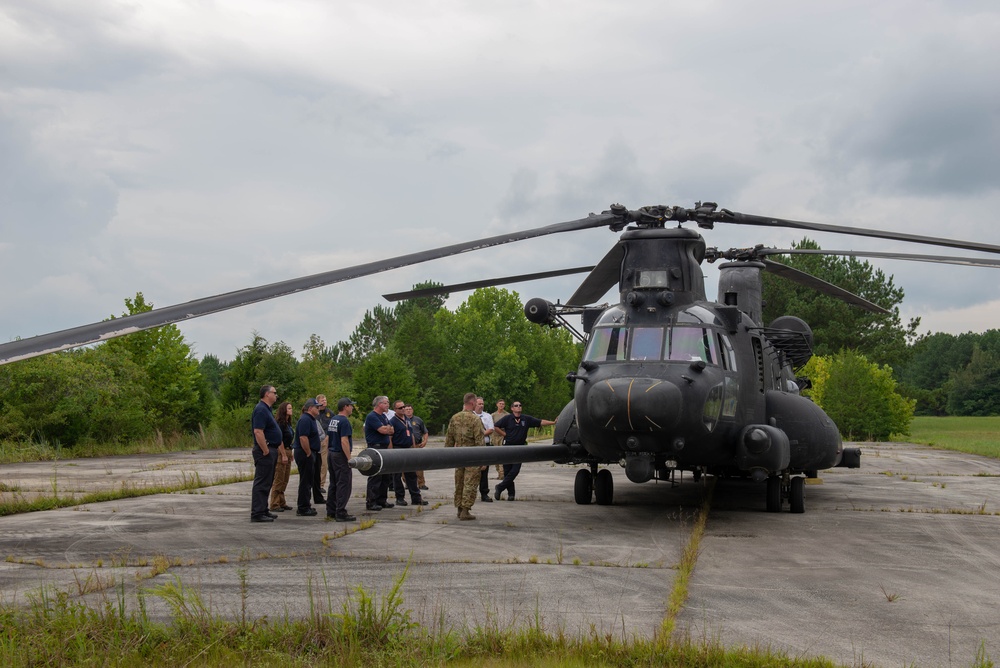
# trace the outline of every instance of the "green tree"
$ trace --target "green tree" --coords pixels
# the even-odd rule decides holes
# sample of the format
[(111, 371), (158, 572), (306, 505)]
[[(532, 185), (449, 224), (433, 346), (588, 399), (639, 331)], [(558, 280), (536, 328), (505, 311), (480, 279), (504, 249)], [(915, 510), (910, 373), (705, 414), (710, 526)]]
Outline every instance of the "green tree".
[(427, 415), (427, 406), (423, 398), (423, 392), (413, 369), (391, 345), (388, 349), (367, 356), (355, 369), (353, 383), (357, 395), (355, 399), (362, 408), (370, 410), (372, 401), (375, 396), (384, 395), (388, 396), (391, 402), (402, 400), (412, 404), (416, 415)]
[[(202, 380), (198, 363), (176, 324), (137, 332), (101, 344), (110, 357), (126, 354), (146, 372), (148, 392), (147, 417), (157, 429), (166, 432), (197, 429), (199, 424), (207, 424), (211, 417), (213, 398)], [(127, 312), (122, 315), (131, 315), (151, 311), (154, 305), (147, 302), (139, 291), (133, 299), (125, 298)]]
[(322, 394), (327, 396), (330, 403), (334, 405), (339, 397), (350, 394), (350, 385), (344, 380), (338, 378), (338, 372), (336, 366), (326, 353), (327, 349), (321, 337), (316, 334), (312, 334), (304, 346), (304, 354), (299, 368), (303, 383), (307, 392), (311, 396)]
[(1000, 354), (984, 349), (977, 343), (973, 349), (970, 361), (965, 367), (952, 373), (947, 403), (948, 415), (979, 416), (1000, 415)]
[(148, 383), (144, 370), (133, 362), (128, 352), (115, 354), (101, 346), (95, 349), (74, 351), (43, 356), (6, 365), (0, 367), (0, 438), (15, 440), (36, 439), (71, 446), (83, 440), (124, 441), (149, 435), (154, 429), (145, 408), (148, 402)]
[(307, 391), (301, 372), (300, 365), (291, 348), (286, 343), (280, 341), (270, 344), (258, 333), (254, 331), (250, 342), (240, 349), (224, 375), (224, 380), (220, 394), (223, 407), (228, 408), (254, 405), (259, 399), (259, 389), (266, 384), (274, 385), (278, 391), (281, 400), (288, 400), (298, 404), (305, 399)]
[(814, 357), (802, 371), (811, 379), (813, 387), (807, 394), (834, 420), (843, 436), (848, 439), (886, 440), (893, 434), (908, 435), (913, 413), (913, 402), (902, 397), (897, 391), (891, 368), (870, 362), (856, 351), (844, 350), (832, 356)]
[[(815, 354), (829, 355), (843, 349), (855, 349), (876, 363), (898, 367), (907, 360), (908, 343), (916, 337), (919, 317), (903, 326), (898, 309), (904, 297), (903, 289), (895, 286), (893, 277), (873, 268), (868, 262), (850, 258), (816, 255), (774, 256), (777, 261), (815, 276), (856, 294), (890, 311), (888, 315), (875, 314), (820, 293), (810, 288), (767, 273), (763, 274), (764, 325), (783, 315), (792, 315), (804, 319), (813, 329)], [(804, 239), (793, 248), (819, 249), (819, 245), (812, 240)]]

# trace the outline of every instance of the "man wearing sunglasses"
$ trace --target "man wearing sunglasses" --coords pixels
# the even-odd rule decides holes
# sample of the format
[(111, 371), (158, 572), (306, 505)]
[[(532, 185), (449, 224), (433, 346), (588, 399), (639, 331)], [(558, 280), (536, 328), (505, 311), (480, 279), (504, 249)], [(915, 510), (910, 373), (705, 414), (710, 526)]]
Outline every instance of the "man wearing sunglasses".
[[(515, 400), (512, 404), (512, 412), (504, 416), (494, 424), (494, 433), (497, 438), (503, 439), (504, 445), (525, 445), (529, 428), (554, 425), (556, 421), (540, 419), (522, 413), (522, 403)], [(505, 489), (508, 493), (507, 501), (515, 500), (515, 485), (514, 481), (521, 469), (521, 463), (504, 464), (504, 478), (494, 489), (494, 498), (499, 501), (502, 493)]]

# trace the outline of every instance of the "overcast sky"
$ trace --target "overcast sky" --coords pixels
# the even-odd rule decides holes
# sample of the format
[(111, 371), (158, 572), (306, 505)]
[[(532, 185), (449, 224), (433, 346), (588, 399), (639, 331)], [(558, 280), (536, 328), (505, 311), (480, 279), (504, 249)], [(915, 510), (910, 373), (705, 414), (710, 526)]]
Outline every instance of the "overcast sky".
[[(1000, 243), (1000, 6), (995, 1), (679, 2), (509, 1), (131, 1), (0, 0), (0, 312), (0, 341), (91, 323), (125, 310), (123, 300), (138, 291), (160, 306), (471, 239), (583, 217), (615, 203), (684, 205), (707, 199), (738, 212)], [(345, 338), (381, 295), (429, 278), (447, 283), (597, 263), (616, 239), (605, 229), (524, 242), (387, 273), (180, 324), (195, 352), (230, 359), (255, 331), (299, 351), (312, 332), (330, 343)], [(964, 332), (1000, 328), (1000, 271), (873, 260), (905, 289), (904, 317), (921, 316), (924, 331)], [(713, 246), (788, 245), (801, 233), (719, 226), (703, 233)], [(812, 234), (824, 247), (940, 253), (933, 247)], [(581, 279), (573, 277), (515, 286), (522, 296), (566, 299)], [(709, 295), (715, 295), (716, 272), (707, 266)]]

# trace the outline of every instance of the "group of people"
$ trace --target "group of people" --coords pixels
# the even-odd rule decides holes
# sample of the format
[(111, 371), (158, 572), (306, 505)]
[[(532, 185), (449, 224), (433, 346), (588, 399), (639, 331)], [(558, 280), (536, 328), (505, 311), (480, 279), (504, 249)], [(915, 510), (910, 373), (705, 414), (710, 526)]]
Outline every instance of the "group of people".
[[(289, 480), (291, 463), (294, 458), (299, 474), (295, 513), (300, 516), (314, 516), (319, 513), (312, 505), (325, 505), (327, 518), (344, 522), (357, 520), (346, 511), (352, 488), (352, 472), (348, 464), (353, 447), (350, 417), (356, 402), (345, 397), (338, 401), (336, 413), (329, 409), (325, 395), (307, 399), (293, 428), (294, 410), (291, 403), (283, 402), (272, 412), (278, 397), (274, 386), (266, 385), (261, 388), (260, 399), (251, 416), (255, 473), (251, 496), (251, 522), (272, 522), (278, 517), (275, 513), (294, 509), (286, 503), (285, 493)], [(329, 487), (327, 498), (323, 496), (324, 484), (329, 473)]]
[[(299, 483), (295, 511), (298, 516), (314, 516), (319, 513), (312, 505), (326, 505), (326, 517), (341, 522), (355, 521), (356, 517), (348, 513), (347, 506), (352, 490), (352, 471), (348, 464), (353, 449), (353, 428), (349, 419), (356, 403), (345, 396), (338, 401), (336, 413), (329, 409), (324, 394), (307, 400), (293, 429), (294, 410), (291, 403), (283, 402), (273, 411), (278, 396), (274, 386), (266, 385), (260, 389), (260, 400), (252, 412), (253, 456), (255, 468), (251, 505), (251, 522), (273, 522), (278, 516), (274, 513), (292, 510), (285, 498), (293, 458), (298, 469)], [(497, 401), (497, 413), (484, 412), (484, 399), (468, 392), (463, 398), (463, 410), (451, 417), (444, 447), (467, 447), (487, 445), (525, 445), (529, 428), (556, 424), (521, 413), (521, 402), (513, 401), (511, 414), (506, 412), (504, 400)], [(363, 421), (366, 447), (380, 449), (424, 448), (430, 434), (422, 419), (414, 415), (412, 406), (401, 400), (395, 400), (390, 416), (388, 397), (380, 395), (373, 399), (372, 410)], [(460, 520), (475, 520), (470, 511), (478, 493), (484, 502), (500, 500), (505, 490), (509, 501), (515, 500), (515, 482), (521, 463), (498, 466), (498, 483), (490, 498), (488, 466), (456, 468), (454, 501)], [(366, 510), (375, 512), (396, 506), (427, 505), (420, 492), (427, 489), (423, 471), (369, 476), (366, 491)], [(323, 489), (329, 472), (329, 487), (324, 500)], [(394, 492), (395, 504), (389, 501), (389, 491)]]

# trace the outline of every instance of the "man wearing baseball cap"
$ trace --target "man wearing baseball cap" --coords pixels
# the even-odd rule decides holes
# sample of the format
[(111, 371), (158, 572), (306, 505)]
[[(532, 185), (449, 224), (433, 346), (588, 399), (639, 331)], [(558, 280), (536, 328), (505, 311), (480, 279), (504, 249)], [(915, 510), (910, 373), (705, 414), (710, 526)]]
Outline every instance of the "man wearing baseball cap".
[(328, 429), (329, 440), (328, 447), (328, 469), (330, 473), (330, 479), (326, 502), (326, 517), (339, 522), (356, 521), (356, 516), (348, 514), (346, 507), (352, 492), (352, 470), (348, 464), (352, 452), (353, 444), (352, 437), (353, 429), (349, 419), (355, 405), (353, 400), (343, 396), (337, 403), (338, 413), (331, 419)]
[(309, 398), (305, 403), (302, 409), (302, 414), (297, 424), (294, 442), (294, 457), (299, 473), (299, 483), (296, 515), (303, 516), (313, 516), (318, 513), (311, 505), (310, 501), (315, 481), (313, 452), (319, 452), (321, 443), (317, 419), (319, 414), (319, 403), (313, 398)]

